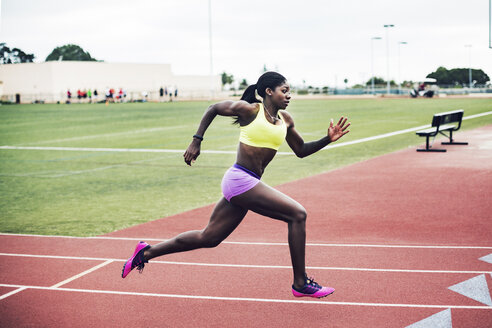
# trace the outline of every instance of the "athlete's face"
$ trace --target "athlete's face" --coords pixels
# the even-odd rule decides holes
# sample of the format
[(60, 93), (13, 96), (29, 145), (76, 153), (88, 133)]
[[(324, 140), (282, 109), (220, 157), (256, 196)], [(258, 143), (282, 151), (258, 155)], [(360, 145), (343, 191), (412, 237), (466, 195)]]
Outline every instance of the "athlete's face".
[(269, 88), (267, 88), (266, 93), (271, 96), (271, 100), (272, 102), (277, 108), (284, 109), (288, 106), (291, 97), (291, 93), (290, 86), (286, 83), (288, 82), (285, 82), (279, 86), (276, 87), (273, 91)]

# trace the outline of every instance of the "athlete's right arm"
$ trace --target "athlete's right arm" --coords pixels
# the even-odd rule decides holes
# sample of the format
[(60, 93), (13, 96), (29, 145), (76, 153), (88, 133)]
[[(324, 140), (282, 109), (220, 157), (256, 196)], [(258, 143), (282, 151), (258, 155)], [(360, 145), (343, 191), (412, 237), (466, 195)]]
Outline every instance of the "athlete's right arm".
[[(204, 114), (202, 118), (199, 126), (195, 135), (197, 135), (203, 138), (206, 130), (217, 115), (224, 116), (237, 116), (240, 118), (244, 118), (253, 115), (256, 109), (256, 104), (251, 104), (245, 101), (233, 101), (227, 100), (211, 105)], [(191, 166), (191, 163), (195, 161), (200, 154), (201, 139), (194, 137), (193, 140), (183, 155), (186, 163)]]

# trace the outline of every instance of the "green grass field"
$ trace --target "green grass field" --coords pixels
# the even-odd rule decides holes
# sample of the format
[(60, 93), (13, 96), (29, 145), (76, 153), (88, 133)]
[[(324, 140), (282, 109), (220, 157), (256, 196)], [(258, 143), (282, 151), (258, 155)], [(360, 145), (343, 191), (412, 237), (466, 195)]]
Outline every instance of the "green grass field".
[[(0, 150), (0, 232), (83, 236), (98, 235), (140, 223), (160, 218), (215, 202), (221, 197), (220, 182), (224, 171), (235, 162), (235, 154), (202, 154), (192, 168), (184, 164), (181, 153), (132, 153), (38, 150)], [(176, 102), (175, 103), (115, 104), (107, 107), (103, 104), (41, 105), (0, 106), (0, 145), (49, 147), (147, 148), (184, 150), (188, 145), (209, 102)], [(307, 142), (324, 136), (331, 117), (336, 119), (342, 115), (348, 116), (352, 124), (350, 133), (338, 142), (344, 142), (423, 125), (429, 124), (433, 113), (463, 108), (466, 116), (492, 110), (492, 101), (488, 99), (447, 99), (296, 100), (288, 107), (296, 122), (296, 127)], [(424, 143), (426, 139), (417, 137), (413, 132), (387, 138), (323, 151), (301, 160), (294, 156), (278, 155), (267, 169), (263, 180), (273, 186), (323, 172), (380, 155)], [(234, 151), (237, 147), (239, 131), (230, 118), (219, 117), (211, 125), (202, 144), (202, 150), (223, 150)], [(492, 114), (463, 122), (462, 130), (492, 124)], [(279, 151), (290, 151), (285, 143)], [(418, 154), (426, 156), (440, 156), (435, 154)]]

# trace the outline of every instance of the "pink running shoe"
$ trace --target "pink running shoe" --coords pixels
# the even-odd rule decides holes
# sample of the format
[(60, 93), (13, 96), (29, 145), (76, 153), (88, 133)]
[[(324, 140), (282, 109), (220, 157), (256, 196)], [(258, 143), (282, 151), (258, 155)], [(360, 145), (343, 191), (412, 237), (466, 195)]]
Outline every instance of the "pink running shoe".
[(140, 241), (137, 245), (134, 252), (133, 256), (128, 259), (125, 263), (123, 267), (122, 274), (122, 278), (125, 278), (135, 267), (141, 273), (144, 267), (144, 264), (149, 262), (143, 260), (144, 251), (151, 247), (150, 246), (150, 245), (142, 241)]
[(305, 283), (303, 287), (299, 290), (292, 286), (292, 292), (295, 297), (311, 297), (320, 298), (325, 297), (333, 293), (336, 289), (329, 287), (322, 287), (312, 279), (314, 278), (308, 278), (306, 274), (305, 279)]

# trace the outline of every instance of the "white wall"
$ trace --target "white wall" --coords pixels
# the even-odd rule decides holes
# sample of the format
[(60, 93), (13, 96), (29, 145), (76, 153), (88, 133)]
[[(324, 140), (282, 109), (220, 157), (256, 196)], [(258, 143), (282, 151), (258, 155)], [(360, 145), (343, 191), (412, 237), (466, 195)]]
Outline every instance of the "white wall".
[(129, 96), (140, 97), (142, 92), (146, 91), (149, 95), (149, 100), (157, 100), (159, 87), (167, 87), (178, 88), (178, 98), (205, 98), (210, 97), (211, 89), (218, 95), (221, 85), (220, 76), (179, 76), (172, 74), (170, 64), (145, 64), (67, 61), (55, 62), (14, 64), (0, 65), (0, 80), (3, 84), (3, 99), (14, 100), (16, 93), (21, 94), (21, 102), (28, 102), (42, 100), (48, 102), (65, 101), (68, 88), (72, 93), (72, 98), (76, 98), (78, 89), (97, 89), (101, 100), (107, 88), (113, 88), (117, 90), (124, 88)]

